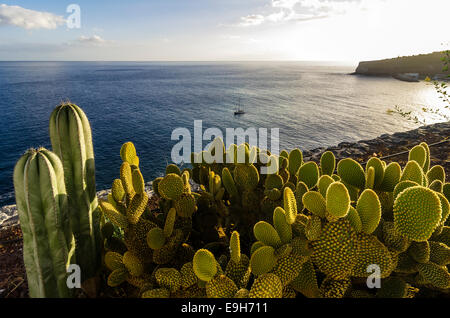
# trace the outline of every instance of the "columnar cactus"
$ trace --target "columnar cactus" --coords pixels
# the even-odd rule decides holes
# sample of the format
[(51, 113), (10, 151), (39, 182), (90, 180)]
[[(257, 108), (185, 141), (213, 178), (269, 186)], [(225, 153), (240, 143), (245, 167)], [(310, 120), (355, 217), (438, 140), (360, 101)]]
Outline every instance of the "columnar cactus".
[(53, 150), (59, 157), (63, 163), (65, 181), (68, 197), (70, 222), (76, 241), (76, 253), (77, 261), (81, 268), (83, 279), (91, 278), (97, 274), (101, 264), (101, 240), (99, 227), (100, 215), (96, 193), (94, 153), (90, 125), (85, 113), (75, 104), (60, 104), (52, 113), (50, 119), (50, 136)]
[(55, 297), (72, 297), (72, 290), (67, 287), (67, 268), (74, 260), (75, 242), (69, 222), (69, 213), (66, 188), (64, 182), (64, 173), (62, 164), (58, 156), (45, 148), (28, 150), (18, 161), (14, 170), (14, 185), (17, 205), (23, 237), (23, 254), (27, 277), (30, 296), (34, 298)]

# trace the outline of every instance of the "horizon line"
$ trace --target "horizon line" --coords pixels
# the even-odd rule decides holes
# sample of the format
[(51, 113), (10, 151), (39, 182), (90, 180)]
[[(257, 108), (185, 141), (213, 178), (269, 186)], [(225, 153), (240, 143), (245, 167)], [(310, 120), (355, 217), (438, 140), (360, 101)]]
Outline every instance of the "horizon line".
[(298, 62), (331, 63), (358, 63), (361, 61), (347, 60), (287, 60), (0, 60), (0, 63), (5, 62), (140, 62), (160, 62), (183, 63), (205, 63), (228, 62), (232, 63), (253, 62), (281, 62)]

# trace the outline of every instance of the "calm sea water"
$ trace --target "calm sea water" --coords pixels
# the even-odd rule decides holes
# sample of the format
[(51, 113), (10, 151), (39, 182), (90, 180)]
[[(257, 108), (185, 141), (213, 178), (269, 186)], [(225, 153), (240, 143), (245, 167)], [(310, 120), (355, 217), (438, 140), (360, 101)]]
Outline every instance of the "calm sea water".
[[(12, 174), (15, 163), (23, 152), (30, 147), (44, 146), (51, 149), (48, 131), (48, 119), (53, 108), (61, 101), (70, 100), (83, 108), (91, 123), (95, 148), (98, 190), (107, 188), (118, 175), (121, 162), (119, 154), (121, 145), (127, 141), (134, 141), (141, 160), (141, 168), (147, 182), (163, 173), (165, 165), (170, 161), (171, 148), (177, 142), (171, 140), (171, 132), (178, 127), (186, 127), (193, 133), (194, 120), (203, 120), (203, 127), (234, 128), (280, 128), (280, 149), (309, 149), (321, 146), (331, 146), (340, 142), (374, 138), (381, 134), (412, 129), (418, 125), (385, 113), (396, 104), (409, 109), (418, 109), (426, 105), (436, 105), (439, 101), (433, 88), (423, 83), (405, 83), (393, 79), (350, 76), (356, 65), (324, 65), (308, 63), (129, 63), (32, 62), (0, 62), (0, 206), (14, 203)], [(245, 115), (236, 118), (233, 113), (239, 98), (246, 111)]]

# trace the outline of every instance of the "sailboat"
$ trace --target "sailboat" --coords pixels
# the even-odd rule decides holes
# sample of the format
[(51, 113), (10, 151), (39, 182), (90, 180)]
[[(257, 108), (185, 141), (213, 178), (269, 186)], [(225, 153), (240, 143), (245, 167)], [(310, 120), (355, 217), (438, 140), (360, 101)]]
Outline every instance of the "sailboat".
[(241, 106), (240, 97), (239, 99), (239, 103), (238, 108), (234, 113), (234, 115), (240, 115), (245, 114), (245, 112)]

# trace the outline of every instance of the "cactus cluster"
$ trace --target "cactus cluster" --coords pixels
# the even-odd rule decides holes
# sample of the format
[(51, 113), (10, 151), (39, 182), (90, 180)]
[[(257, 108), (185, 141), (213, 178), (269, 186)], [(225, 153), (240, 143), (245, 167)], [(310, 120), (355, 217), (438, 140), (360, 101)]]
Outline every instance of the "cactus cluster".
[[(56, 109), (51, 121), (52, 143), (56, 154), (44, 149), (30, 150), (18, 161), (14, 174), (14, 184), (24, 237), (24, 255), (31, 295), (35, 297), (70, 297), (72, 293), (65, 284), (66, 269), (71, 263), (81, 262), (88, 278), (97, 272), (97, 258), (102, 260), (104, 281), (111, 289), (130, 291), (129, 297), (156, 298), (287, 298), (306, 297), (310, 298), (377, 297), (407, 298), (450, 293), (450, 203), (450, 185), (441, 166), (431, 166), (429, 147), (424, 142), (411, 149), (407, 163), (403, 168), (396, 162), (387, 163), (374, 156), (364, 166), (349, 157), (338, 162), (332, 152), (324, 152), (319, 162), (305, 162), (301, 150), (283, 151), (278, 155), (246, 144), (225, 146), (220, 138), (214, 140), (206, 151), (191, 154), (191, 168), (181, 169), (173, 164), (168, 165), (165, 174), (152, 182), (158, 206), (150, 205), (143, 175), (139, 167), (140, 159), (132, 142), (125, 143), (120, 150), (121, 166), (107, 198), (98, 203), (93, 193), (93, 155), (89, 125), (80, 108), (71, 105)], [(368, 282), (375, 279), (380, 281), (381, 288), (372, 288)]]
[[(441, 166), (430, 167), (429, 150), (424, 142), (411, 150), (408, 162), (403, 169), (395, 162), (388, 164), (376, 157), (370, 159), (364, 167), (353, 159), (336, 160), (332, 152), (327, 152), (322, 155), (319, 165), (314, 162), (304, 162), (301, 150), (284, 151), (278, 156), (248, 145), (231, 145), (226, 152), (222, 140), (216, 139), (208, 151), (192, 154), (192, 169), (181, 169), (174, 165), (168, 165), (165, 176), (153, 180), (153, 188), (159, 199), (159, 209), (140, 214), (139, 221), (154, 224), (143, 241), (153, 252), (153, 256), (140, 260), (143, 270), (134, 272), (122, 261), (112, 262), (120, 265), (106, 265), (110, 270), (108, 281), (111, 287), (121, 283), (140, 281), (138, 294), (145, 298), (192, 297), (227, 298), (294, 298), (299, 296), (317, 298), (366, 297), (392, 297), (411, 298), (420, 293), (448, 293), (450, 289), (450, 275), (447, 267), (450, 263), (450, 228), (447, 220), (449, 213), (449, 184), (445, 183), (445, 175)], [(130, 221), (120, 224), (109, 216), (102, 201), (101, 205), (107, 219), (126, 232)], [(366, 283), (372, 276), (381, 280), (381, 289), (370, 289)], [(277, 167), (272, 174), (261, 174), (259, 169), (273, 164)], [(245, 156), (243, 161), (236, 161), (240, 148)], [(209, 163), (205, 158), (215, 157), (229, 160), (219, 160)], [(193, 192), (190, 187), (194, 183), (199, 184), (199, 191)], [(116, 259), (125, 258), (118, 253)]]

